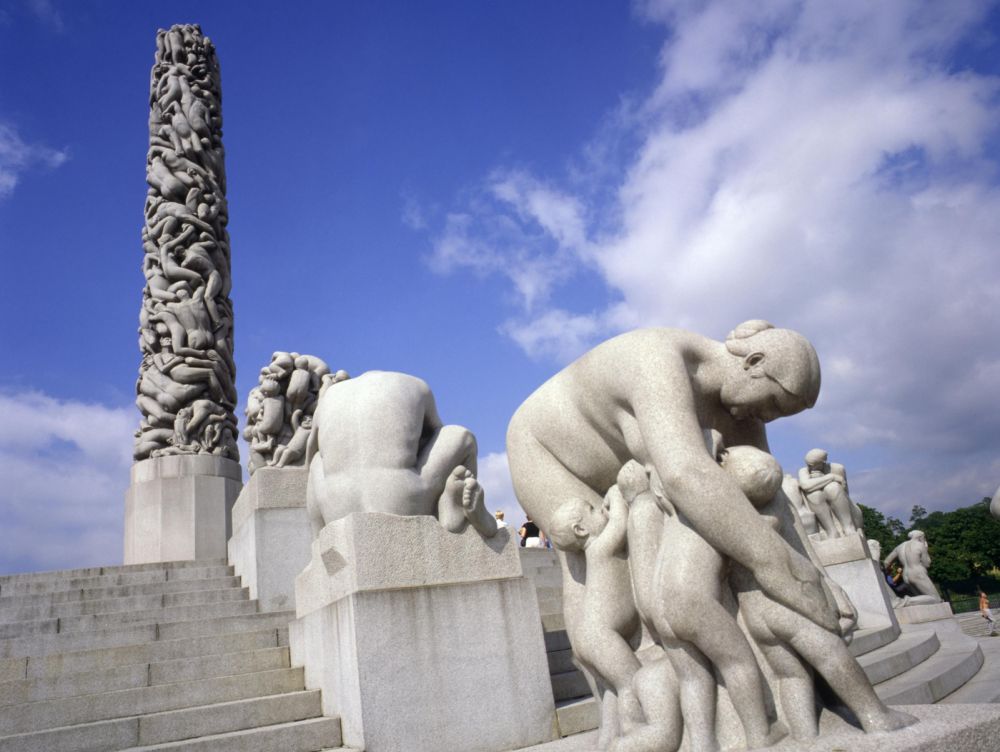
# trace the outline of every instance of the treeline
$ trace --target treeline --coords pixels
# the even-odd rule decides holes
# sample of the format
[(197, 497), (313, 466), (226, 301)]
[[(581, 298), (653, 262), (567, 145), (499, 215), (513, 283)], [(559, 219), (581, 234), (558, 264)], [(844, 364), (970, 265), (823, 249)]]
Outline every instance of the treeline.
[(928, 512), (920, 505), (913, 506), (908, 526), (895, 517), (884, 515), (876, 509), (859, 504), (863, 514), (865, 534), (868, 538), (878, 540), (881, 545), (883, 559), (900, 543), (905, 541), (910, 530), (918, 529), (925, 532), (932, 560), (929, 575), (942, 589), (946, 598), (949, 592), (968, 594), (974, 592), (976, 587), (981, 586), (989, 592), (1000, 592), (1000, 580), (993, 571), (1000, 568), (1000, 522), (991, 516), (989, 509), (991, 499), (987, 497), (975, 504), (948, 512)]

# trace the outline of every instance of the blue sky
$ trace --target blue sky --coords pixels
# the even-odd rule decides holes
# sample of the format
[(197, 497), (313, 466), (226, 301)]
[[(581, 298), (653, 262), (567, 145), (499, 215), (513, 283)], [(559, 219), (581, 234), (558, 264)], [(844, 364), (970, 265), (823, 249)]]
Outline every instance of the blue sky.
[(999, 17), (996, 3), (974, 2), (576, 2), (170, 3), (0, 0), (0, 314), (5, 324), (0, 334), (0, 572), (120, 561), (123, 499), (138, 413), (131, 404), (136, 371), (148, 82), (157, 27), (196, 21), (215, 42), (222, 67), (239, 393), (243, 399), (274, 349), (313, 353), (355, 375), (370, 369), (405, 370), (430, 382), (445, 420), (467, 425), (479, 436), (487, 500), (520, 520), (506, 477), (503, 438), (509, 414), (546, 378), (597, 341), (637, 325), (681, 326), (720, 338), (741, 320), (762, 317), (803, 332), (817, 344), (824, 370), (823, 394), (814, 410), (772, 425), (775, 456), (792, 472), (808, 449), (821, 445), (848, 467), (854, 499), (906, 518), (913, 503), (947, 510), (991, 494), (1000, 480), (1000, 320)]

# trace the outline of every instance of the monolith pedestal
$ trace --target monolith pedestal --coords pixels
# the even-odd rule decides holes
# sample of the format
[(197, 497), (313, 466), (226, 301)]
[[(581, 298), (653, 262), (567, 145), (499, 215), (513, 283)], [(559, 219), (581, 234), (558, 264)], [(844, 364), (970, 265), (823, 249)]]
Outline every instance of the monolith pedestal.
[(211, 455), (195, 454), (166, 456), (143, 460), (134, 464), (131, 471), (131, 484), (126, 494), (124, 564), (132, 564), (226, 557), (226, 542), (230, 535), (230, 514), (242, 486), (241, 465), (232, 460)]
[(539, 613), (532, 585), (522, 574), (517, 548), (507, 528), (485, 540), (471, 527), (459, 535), (447, 531), (431, 516), (406, 517), (376, 513), (356, 513), (327, 525), (313, 544), (310, 563), (296, 580), (296, 618), (290, 625), (292, 664), (305, 667), (306, 687), (322, 689), (324, 714), (340, 716), (345, 746), (377, 752), (497, 752), (536, 744), (554, 738), (554, 708)]

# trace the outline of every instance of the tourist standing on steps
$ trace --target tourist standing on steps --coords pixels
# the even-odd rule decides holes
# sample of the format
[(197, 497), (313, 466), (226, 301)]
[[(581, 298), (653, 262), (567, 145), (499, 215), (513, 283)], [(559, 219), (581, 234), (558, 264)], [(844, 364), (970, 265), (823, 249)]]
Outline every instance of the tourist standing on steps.
[(990, 607), (988, 596), (982, 589), (978, 589), (979, 599), (979, 609), (981, 614), (988, 624), (988, 631), (987, 636), (996, 636), (996, 623)]
[(529, 517), (519, 530), (519, 534), (521, 539), (521, 547), (534, 548), (544, 548), (544, 543), (539, 528)]

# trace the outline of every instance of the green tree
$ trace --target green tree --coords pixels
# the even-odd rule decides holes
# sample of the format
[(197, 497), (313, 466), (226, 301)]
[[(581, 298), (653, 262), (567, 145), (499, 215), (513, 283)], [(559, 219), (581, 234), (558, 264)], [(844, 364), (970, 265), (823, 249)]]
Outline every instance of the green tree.
[(987, 576), (992, 569), (1000, 566), (1000, 525), (989, 513), (989, 499), (984, 499), (977, 503), (948, 512), (933, 512), (922, 519), (919, 528), (926, 533), (932, 559), (930, 578), (943, 583), (960, 583)]
[(905, 529), (901, 521), (893, 517), (887, 517), (876, 509), (862, 504), (857, 504), (862, 511), (864, 532), (867, 538), (876, 540), (880, 543), (883, 553), (883, 558), (905, 538)]
[(911, 528), (917, 527), (922, 520), (926, 518), (927, 514), (926, 508), (920, 505), (914, 505), (912, 508), (909, 523)]

